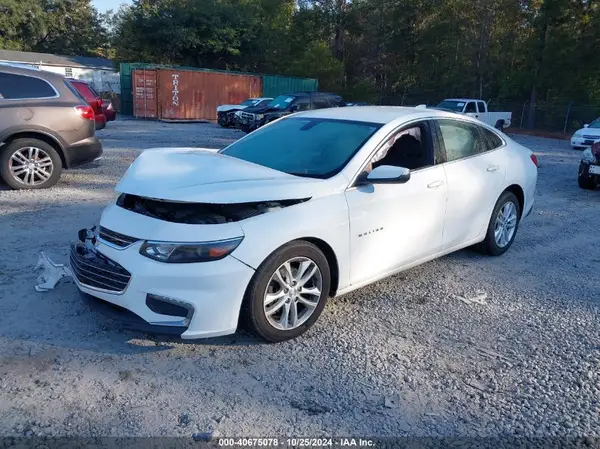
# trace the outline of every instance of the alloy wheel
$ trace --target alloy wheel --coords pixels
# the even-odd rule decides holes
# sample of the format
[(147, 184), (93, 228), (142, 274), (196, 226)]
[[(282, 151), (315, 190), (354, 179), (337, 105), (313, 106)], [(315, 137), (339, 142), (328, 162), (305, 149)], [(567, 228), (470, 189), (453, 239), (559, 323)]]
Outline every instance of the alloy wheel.
[(25, 147), (19, 149), (12, 154), (9, 161), (9, 172), (14, 179), (23, 184), (30, 186), (34, 186), (42, 184), (47, 181), (51, 177), (54, 170), (54, 165), (50, 156), (42, 149), (35, 147)]
[(495, 222), (494, 233), (495, 242), (499, 248), (504, 248), (510, 243), (516, 231), (518, 217), (517, 216), (517, 209), (515, 205), (512, 201), (507, 201), (498, 212)]
[(269, 280), (263, 302), (264, 313), (270, 325), (279, 330), (291, 330), (297, 328), (306, 322), (318, 306), (321, 296), (323, 285), (323, 277), (320, 269), (314, 261), (306, 257), (295, 257), (285, 262), (277, 268)]

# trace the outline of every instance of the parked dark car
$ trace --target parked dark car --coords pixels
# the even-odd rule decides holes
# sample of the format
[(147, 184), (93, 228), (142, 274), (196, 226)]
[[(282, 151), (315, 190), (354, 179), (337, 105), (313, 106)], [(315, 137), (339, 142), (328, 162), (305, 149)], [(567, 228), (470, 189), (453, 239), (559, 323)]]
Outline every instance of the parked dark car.
[(341, 97), (332, 93), (314, 92), (301, 92), (278, 96), (266, 105), (257, 107), (247, 108), (239, 112), (236, 117), (236, 127), (246, 132), (250, 132), (272, 121), (289, 114), (306, 110), (336, 107), (341, 107), (347, 105)]
[(102, 154), (101, 144), (95, 133), (95, 112), (71, 83), (63, 76), (53, 73), (12, 64), (0, 64), (0, 176), (12, 189), (38, 189), (52, 187), (59, 179), (63, 168), (71, 168), (96, 159)]
[(83, 80), (69, 79), (69, 82), (76, 88), (86, 101), (93, 109), (95, 114), (96, 130), (100, 130), (106, 127), (107, 120), (103, 108), (103, 101), (100, 95), (95, 90), (91, 84)]
[(582, 158), (579, 166), (578, 177), (578, 184), (582, 189), (593, 190), (600, 184), (600, 140), (598, 140), (593, 143), (590, 148), (586, 148), (582, 153)]

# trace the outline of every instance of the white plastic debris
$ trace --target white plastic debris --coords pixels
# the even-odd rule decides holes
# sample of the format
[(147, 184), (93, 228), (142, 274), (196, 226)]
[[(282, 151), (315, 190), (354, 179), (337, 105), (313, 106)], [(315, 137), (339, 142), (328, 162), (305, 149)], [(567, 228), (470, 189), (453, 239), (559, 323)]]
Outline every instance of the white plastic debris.
[(39, 256), (39, 260), (34, 270), (42, 269), (42, 273), (37, 277), (37, 284), (34, 289), (39, 292), (43, 292), (51, 290), (65, 277), (72, 277), (73, 275), (70, 269), (63, 264), (59, 264), (55, 263), (42, 251)]

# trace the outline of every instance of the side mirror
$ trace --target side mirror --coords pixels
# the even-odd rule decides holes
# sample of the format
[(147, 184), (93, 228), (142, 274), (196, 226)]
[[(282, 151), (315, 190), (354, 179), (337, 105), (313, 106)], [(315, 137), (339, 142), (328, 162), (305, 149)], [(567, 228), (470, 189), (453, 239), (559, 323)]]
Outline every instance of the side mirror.
[(359, 178), (359, 183), (382, 184), (402, 184), (408, 182), (410, 178), (410, 170), (406, 168), (386, 165), (375, 167), (368, 175), (365, 171), (364, 175)]
[(583, 126), (584, 128), (588, 128), (589, 126), (589, 124), (584, 124)]

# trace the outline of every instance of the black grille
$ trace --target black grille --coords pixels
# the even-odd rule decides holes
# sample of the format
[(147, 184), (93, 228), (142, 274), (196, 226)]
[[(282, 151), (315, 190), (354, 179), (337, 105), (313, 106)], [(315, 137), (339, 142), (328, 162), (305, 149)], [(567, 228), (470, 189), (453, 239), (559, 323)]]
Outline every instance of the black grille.
[(139, 240), (137, 238), (124, 235), (110, 230), (101, 226), (100, 225), (99, 232), (99, 238), (105, 241), (121, 248), (127, 247)]
[(96, 251), (91, 249), (82, 244), (78, 244), (71, 247), (70, 260), (70, 265), (73, 272), (79, 282), (84, 285), (89, 287), (96, 288), (112, 292), (121, 293), (125, 290), (132, 275), (127, 270), (117, 263), (107, 258)]

